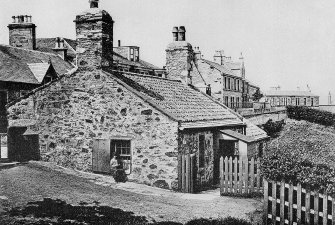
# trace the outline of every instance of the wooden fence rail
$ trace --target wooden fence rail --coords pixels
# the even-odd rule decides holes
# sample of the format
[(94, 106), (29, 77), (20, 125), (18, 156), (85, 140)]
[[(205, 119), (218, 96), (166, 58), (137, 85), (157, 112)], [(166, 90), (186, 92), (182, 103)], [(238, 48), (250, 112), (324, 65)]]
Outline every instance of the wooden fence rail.
[(260, 173), (260, 162), (258, 158), (256, 161), (252, 157), (249, 161), (247, 158), (243, 158), (239, 159), (236, 156), (234, 159), (231, 157), (224, 157), (226, 158), (220, 157), (220, 191), (221, 195), (232, 193), (238, 193), (242, 194), (253, 193), (263, 193), (263, 189), (262, 180)]
[(319, 193), (314, 191), (310, 191), (305, 189), (299, 184), (296, 186), (282, 182), (269, 181), (264, 180), (264, 212), (267, 219), (267, 224), (299, 224), (297, 225), (304, 224), (308, 225), (317, 224), (327, 225), (330, 224), (335, 224), (335, 199), (328, 195)]

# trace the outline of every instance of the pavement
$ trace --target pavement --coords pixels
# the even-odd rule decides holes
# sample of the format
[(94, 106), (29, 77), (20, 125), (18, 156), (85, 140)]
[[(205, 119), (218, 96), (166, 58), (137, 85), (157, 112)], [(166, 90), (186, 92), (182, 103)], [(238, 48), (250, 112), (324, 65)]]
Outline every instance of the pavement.
[(0, 162), (0, 170), (3, 169), (10, 168), (15, 166), (21, 163), (17, 162)]

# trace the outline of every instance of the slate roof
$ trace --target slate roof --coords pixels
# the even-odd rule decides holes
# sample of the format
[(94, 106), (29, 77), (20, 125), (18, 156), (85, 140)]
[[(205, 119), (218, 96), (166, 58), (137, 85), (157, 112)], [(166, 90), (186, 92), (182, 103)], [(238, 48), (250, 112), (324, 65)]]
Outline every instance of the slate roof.
[(247, 119), (243, 119), (243, 121), (247, 124), (246, 131), (246, 136), (256, 139), (254, 140), (256, 141), (264, 139), (269, 138), (266, 132), (260, 128), (256, 125), (252, 123), (248, 120)]
[[(120, 73), (113, 71), (109, 71), (111, 73), (141, 94), (145, 96), (146, 100), (155, 105), (162, 111), (169, 115), (176, 120), (184, 123), (184, 128), (195, 127), (221, 126), (228, 125), (243, 125), (244, 123), (237, 116), (230, 112), (227, 108), (201, 92), (177, 80), (172, 80), (151, 76), (147, 76), (130, 73)], [(198, 126), (195, 126), (194, 122), (198, 122)]]
[(223, 73), (227, 75), (236, 76), (236, 74), (229, 68), (223, 65), (221, 65), (217, 63), (204, 59), (199, 59), (202, 61), (206, 63)]
[(276, 90), (268, 90), (270, 91), (266, 91), (265, 94), (267, 96), (298, 96), (305, 97), (309, 96), (318, 97), (318, 95), (316, 95), (310, 92), (306, 91), (292, 91)]
[(38, 51), (28, 50), (21, 48), (13, 47), (5, 45), (0, 45), (0, 81), (16, 82), (36, 84), (40, 83), (31, 70), (27, 64), (43, 63), (47, 63), (50, 61), (57, 74), (60, 75), (65, 73), (73, 68), (73, 66), (63, 60), (57, 55)]

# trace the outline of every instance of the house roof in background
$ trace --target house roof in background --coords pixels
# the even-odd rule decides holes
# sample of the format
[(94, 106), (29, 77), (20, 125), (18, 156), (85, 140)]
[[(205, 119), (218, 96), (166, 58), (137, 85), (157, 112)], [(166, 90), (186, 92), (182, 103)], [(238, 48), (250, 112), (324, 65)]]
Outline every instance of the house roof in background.
[[(62, 58), (57, 55), (48, 53), (31, 50), (4, 45), (0, 45), (0, 81), (16, 82), (25, 83), (38, 84), (40, 83), (32, 71), (28, 64), (45, 63), (51, 63), (55, 71), (59, 75), (63, 74), (74, 67), (69, 63), (65, 62)], [(41, 70), (41, 68), (38, 69)]]
[(218, 103), (211, 98), (199, 91), (179, 81), (166, 79), (153, 76), (147, 76), (124, 72), (122, 74), (115, 71), (110, 71), (110, 73), (115, 75), (119, 79), (141, 94), (145, 96), (146, 100), (156, 106), (162, 111), (169, 115), (174, 119), (178, 121), (190, 124), (193, 122), (201, 122), (202, 127), (208, 126), (227, 125), (234, 125), (239, 124), (243, 125), (243, 122), (237, 116), (232, 113), (224, 106)]
[(221, 65), (217, 63), (204, 59), (199, 59), (202, 61), (206, 63), (223, 73), (227, 75), (236, 76), (236, 74), (229, 68), (224, 65)]
[(310, 92), (306, 91), (293, 91), (277, 90), (269, 90), (264, 92), (265, 96), (299, 96), (303, 97), (306, 96), (311, 96), (318, 97), (318, 95), (316, 95)]
[(113, 57), (114, 63), (118, 63), (130, 66), (140, 67), (141, 68), (153, 70), (162, 70), (162, 68), (160, 68), (152, 64), (140, 59), (140, 60), (136, 62), (137, 61), (131, 61), (126, 58), (115, 52), (113, 52)]
[[(56, 47), (55, 46), (56, 38), (37, 38), (36, 41), (36, 50), (38, 51), (51, 53), (56, 54), (56, 52), (52, 49)], [(67, 55), (73, 57), (73, 59), (76, 55), (76, 46), (77, 44), (75, 40), (72, 40), (67, 38), (63, 38), (64, 40), (65, 47), (67, 47), (68, 51), (67, 50)]]

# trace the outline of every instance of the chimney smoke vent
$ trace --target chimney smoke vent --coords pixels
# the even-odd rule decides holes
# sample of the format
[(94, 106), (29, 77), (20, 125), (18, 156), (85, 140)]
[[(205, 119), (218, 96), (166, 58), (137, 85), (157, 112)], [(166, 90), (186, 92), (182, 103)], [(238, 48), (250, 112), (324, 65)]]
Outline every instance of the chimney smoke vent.
[(178, 41), (185, 41), (186, 39), (186, 35), (185, 37), (186, 30), (184, 26), (180, 26), (178, 32)]
[(178, 27), (173, 27), (172, 33), (173, 35), (173, 41), (178, 41)]
[(99, 6), (99, 0), (89, 0), (90, 6), (90, 8), (98, 8)]

